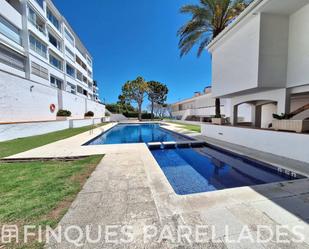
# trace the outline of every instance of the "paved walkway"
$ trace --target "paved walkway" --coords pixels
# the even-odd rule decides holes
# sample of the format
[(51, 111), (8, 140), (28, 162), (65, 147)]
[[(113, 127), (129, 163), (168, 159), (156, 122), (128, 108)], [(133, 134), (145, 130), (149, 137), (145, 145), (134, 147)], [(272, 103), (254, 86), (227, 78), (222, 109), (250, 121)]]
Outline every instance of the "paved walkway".
[[(309, 248), (309, 183), (309, 179), (281, 184), (270, 184), (252, 188), (248, 187), (184, 196), (176, 195), (159, 167), (146, 146), (141, 146), (138, 151), (128, 153), (127, 151), (106, 155), (85, 185), (68, 211), (59, 224), (64, 229), (76, 224), (81, 227), (84, 233), (89, 226), (91, 239), (99, 238), (98, 234), (102, 235), (100, 242), (91, 243), (85, 236), (79, 241), (82, 248), (198, 248)], [(228, 243), (237, 240), (246, 225), (254, 238), (258, 236), (258, 225), (264, 225), (274, 230), (279, 224), (286, 225), (291, 229), (294, 225), (302, 225), (306, 238), (305, 244), (292, 242), (294, 237), (288, 229), (283, 230), (287, 233), (283, 238), (288, 242), (279, 244), (272, 241), (259, 244), (246, 239), (239, 243)], [(179, 230), (185, 232), (182, 228), (195, 230), (199, 224), (204, 230), (203, 243), (196, 243), (196, 237), (194, 232), (188, 237), (184, 236), (178, 241)], [(120, 241), (125, 238), (121, 232), (123, 226), (132, 226), (133, 232), (133, 242), (129, 244)], [(77, 248), (76, 245), (66, 242), (58, 244), (52, 242), (46, 246), (52, 248)], [(117, 233), (111, 239), (115, 242), (106, 243), (106, 228), (115, 224), (112, 231)], [(268, 238), (267, 230), (263, 230), (262, 238)], [(152, 230), (150, 226), (154, 226), (156, 231)]]

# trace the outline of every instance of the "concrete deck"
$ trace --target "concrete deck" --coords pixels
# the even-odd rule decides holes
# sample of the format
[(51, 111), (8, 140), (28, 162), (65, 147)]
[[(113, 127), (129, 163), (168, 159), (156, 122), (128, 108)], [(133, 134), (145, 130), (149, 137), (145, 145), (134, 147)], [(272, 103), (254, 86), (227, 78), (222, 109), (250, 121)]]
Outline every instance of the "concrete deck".
[[(215, 248), (309, 248), (309, 179), (280, 183), (263, 185), (255, 187), (245, 187), (192, 195), (180, 196), (175, 193), (146, 145), (141, 145), (136, 152), (124, 150), (118, 153), (109, 154), (105, 156), (84, 187), (59, 225), (63, 228), (78, 224), (84, 231), (90, 224), (90, 231), (96, 239), (100, 225), (104, 227), (114, 225), (119, 229), (123, 226), (132, 226), (134, 233), (133, 242), (129, 244), (119, 242), (121, 235), (113, 237), (118, 243), (106, 243), (105, 236), (99, 242), (91, 243), (85, 239), (81, 241), (81, 248), (180, 248)], [(288, 233), (283, 238), (289, 242), (282, 244), (278, 244), (272, 241), (259, 244), (245, 240), (240, 243), (229, 243), (231, 238), (238, 238), (244, 226), (248, 226), (252, 236), (256, 237), (259, 224), (275, 229), (279, 225), (286, 225)], [(168, 239), (162, 240), (160, 236), (166, 229), (170, 229), (172, 235), (176, 239), (179, 227), (188, 226), (194, 230), (197, 225), (212, 227), (215, 232), (208, 231), (204, 243), (195, 243), (195, 238), (192, 234), (191, 240), (183, 239), (179, 242)], [(306, 237), (305, 242), (301, 243), (292, 242), (293, 234), (289, 229), (297, 225), (302, 225)], [(158, 234), (144, 241), (144, 228), (152, 225), (158, 229)], [(51, 242), (47, 248), (76, 248), (76, 246), (66, 242), (59, 244)]]
[[(101, 162), (88, 180), (68, 211), (59, 224), (62, 230), (71, 226), (80, 226), (83, 232), (90, 228), (91, 239), (98, 238), (98, 231), (102, 236), (100, 241), (92, 243), (83, 236), (79, 242), (80, 246), (64, 241), (57, 243), (53, 240), (45, 246), (49, 248), (176, 248), (309, 248), (309, 179), (247, 187), (229, 189), (212, 192), (182, 196), (175, 194), (167, 179), (145, 144), (133, 144), (86, 146), (80, 146), (116, 124), (110, 124), (89, 132), (10, 157), (11, 158), (60, 157), (105, 154)], [(253, 238), (258, 237), (259, 225), (265, 225), (278, 235), (276, 228), (280, 225), (286, 226), (284, 231), (286, 243), (276, 243), (274, 239), (260, 243), (246, 239), (236, 243), (246, 226)], [(114, 237), (114, 241), (107, 241), (105, 228), (112, 225), (116, 225), (116, 231), (127, 225), (132, 226), (133, 231), (133, 240), (130, 244), (123, 242), (123, 235), (119, 230)], [(293, 228), (298, 225), (302, 228), (301, 232), (305, 237), (301, 244), (294, 241)], [(195, 231), (197, 225), (202, 226), (206, 230), (201, 243), (196, 240)], [(166, 128), (200, 138), (200, 134), (185, 131), (176, 125), (170, 125)], [(178, 240), (179, 229), (185, 226), (192, 229), (193, 233)], [(145, 237), (145, 228), (151, 225), (156, 227), (157, 233), (151, 232), (152, 237)], [(268, 237), (265, 230), (261, 238)]]

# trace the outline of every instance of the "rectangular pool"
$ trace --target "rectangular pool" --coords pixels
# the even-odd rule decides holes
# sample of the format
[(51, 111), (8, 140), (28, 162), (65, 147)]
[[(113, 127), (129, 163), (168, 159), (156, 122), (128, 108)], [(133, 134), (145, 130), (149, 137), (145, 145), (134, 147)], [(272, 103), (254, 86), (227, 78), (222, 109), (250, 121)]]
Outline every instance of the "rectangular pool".
[(112, 144), (135, 143), (163, 142), (184, 141), (192, 140), (191, 139), (173, 132), (167, 130), (162, 128), (159, 124), (118, 124), (109, 130), (103, 133), (97, 137), (86, 144), (87, 145)]
[(151, 151), (174, 190), (177, 194), (182, 195), (220, 190), (230, 188), (257, 185), (268, 183), (279, 182), (294, 179), (300, 179), (304, 177), (291, 172), (287, 173), (273, 166), (256, 161), (222, 150), (210, 147), (202, 147), (198, 148), (159, 149)]

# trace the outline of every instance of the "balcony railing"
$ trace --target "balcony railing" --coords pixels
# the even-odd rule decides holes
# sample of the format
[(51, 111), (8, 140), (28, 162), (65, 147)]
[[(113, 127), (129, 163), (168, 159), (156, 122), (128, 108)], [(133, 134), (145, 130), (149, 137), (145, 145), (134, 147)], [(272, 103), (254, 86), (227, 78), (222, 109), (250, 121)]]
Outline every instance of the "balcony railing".
[(46, 36), (46, 31), (44, 26), (44, 28), (40, 25), (35, 22), (36, 21), (30, 18), (29, 19), (30, 23), (39, 31), (44, 35)]

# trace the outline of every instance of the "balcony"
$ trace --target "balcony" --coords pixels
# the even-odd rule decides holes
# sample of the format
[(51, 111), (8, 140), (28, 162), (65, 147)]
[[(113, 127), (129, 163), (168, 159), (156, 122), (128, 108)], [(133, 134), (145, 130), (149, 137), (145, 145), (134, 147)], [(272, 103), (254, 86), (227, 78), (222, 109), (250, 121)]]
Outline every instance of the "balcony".
[(15, 26), (19, 29), (22, 29), (22, 17), (20, 13), (20, 9), (21, 7), (19, 1), (11, 1), (9, 2), (5, 0), (1, 0), (3, 1), (0, 1), (0, 15), (5, 16), (8, 21), (9, 21)]

